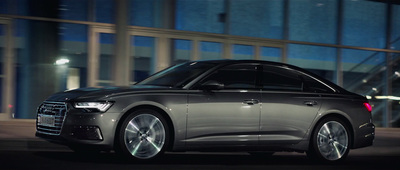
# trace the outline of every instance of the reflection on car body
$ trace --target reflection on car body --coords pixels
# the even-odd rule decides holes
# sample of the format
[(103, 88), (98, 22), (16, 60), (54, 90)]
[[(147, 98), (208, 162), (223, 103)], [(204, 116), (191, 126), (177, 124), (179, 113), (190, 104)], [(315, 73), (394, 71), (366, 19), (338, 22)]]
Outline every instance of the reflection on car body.
[(92, 149), (99, 150), (114, 150), (133, 159), (146, 160), (155, 158), (166, 151), (236, 151), (259, 152), (292, 151), (305, 152), (312, 158), (332, 162), (343, 160), (347, 155), (350, 149), (371, 146), (374, 138), (374, 126), (371, 119), (371, 108), (365, 97), (349, 92), (334, 84), (298, 67), (280, 63), (250, 60), (214, 60), (212, 61), (194, 61), (176, 65), (155, 74), (131, 87), (84, 88), (57, 93), (51, 96), (38, 107), (37, 120), (37, 136), (53, 142), (62, 143), (77, 151)]

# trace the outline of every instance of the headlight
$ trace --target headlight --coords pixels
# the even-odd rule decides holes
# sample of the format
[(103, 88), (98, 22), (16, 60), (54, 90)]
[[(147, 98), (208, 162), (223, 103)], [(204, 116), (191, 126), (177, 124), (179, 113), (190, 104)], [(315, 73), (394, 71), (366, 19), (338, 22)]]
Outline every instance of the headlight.
[(114, 103), (108, 102), (76, 102), (75, 104), (74, 102), (74, 107), (80, 109), (90, 109), (88, 110), (97, 109), (99, 111), (104, 112), (108, 110), (113, 104)]

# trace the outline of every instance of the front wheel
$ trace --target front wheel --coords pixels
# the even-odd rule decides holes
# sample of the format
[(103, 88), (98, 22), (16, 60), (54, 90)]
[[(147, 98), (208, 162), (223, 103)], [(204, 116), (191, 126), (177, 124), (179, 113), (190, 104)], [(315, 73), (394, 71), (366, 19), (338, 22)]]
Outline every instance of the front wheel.
[(168, 125), (162, 115), (157, 112), (153, 110), (147, 109), (143, 109), (134, 112), (129, 115), (124, 121), (122, 125), (119, 130), (118, 142), (120, 151), (125, 155), (128, 155), (128, 157), (132, 157), (139, 160), (150, 160), (155, 158), (163, 153), (169, 141), (169, 129)]
[(321, 121), (316, 127), (310, 141), (311, 145), (307, 154), (310, 158), (315, 159), (322, 160), (328, 162), (335, 162), (343, 160), (347, 157), (350, 149), (351, 139), (351, 135), (349, 129), (346, 124), (341, 119), (330, 117)]

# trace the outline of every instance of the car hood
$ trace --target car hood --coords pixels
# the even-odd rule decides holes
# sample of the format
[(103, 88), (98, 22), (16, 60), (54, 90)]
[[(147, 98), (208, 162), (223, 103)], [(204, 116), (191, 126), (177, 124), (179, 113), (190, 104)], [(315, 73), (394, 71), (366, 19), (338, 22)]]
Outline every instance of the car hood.
[(124, 87), (110, 87), (94, 88), (96, 87), (81, 88), (72, 90), (68, 90), (63, 92), (59, 92), (52, 95), (45, 100), (48, 101), (61, 102), (74, 101), (88, 101), (107, 100), (108, 97), (126, 93), (137, 93), (145, 91), (166, 90), (170, 90), (171, 88), (170, 87), (152, 86), (147, 86), (139, 85), (141, 86), (136, 85), (138, 86)]

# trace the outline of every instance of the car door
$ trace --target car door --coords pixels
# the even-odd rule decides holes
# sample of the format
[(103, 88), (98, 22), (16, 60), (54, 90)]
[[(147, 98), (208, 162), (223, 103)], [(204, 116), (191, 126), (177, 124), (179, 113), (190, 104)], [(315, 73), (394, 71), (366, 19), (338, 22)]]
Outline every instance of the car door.
[(294, 144), (300, 142), (308, 131), (322, 104), (319, 94), (311, 91), (308, 91), (304, 83), (303, 75), (301, 73), (288, 68), (282, 67), (264, 65), (261, 77), (262, 95), (262, 106), (260, 120), (260, 145), (271, 145)]
[[(253, 64), (237, 64), (224, 67), (212, 73), (198, 83), (197, 87), (189, 91), (188, 98), (187, 136), (186, 143), (189, 148), (204, 147), (223, 147), (256, 146), (258, 139), (260, 108), (260, 90), (256, 86), (256, 74), (258, 66)], [(210, 89), (202, 89), (203, 86), (218, 83), (220, 88)]]

